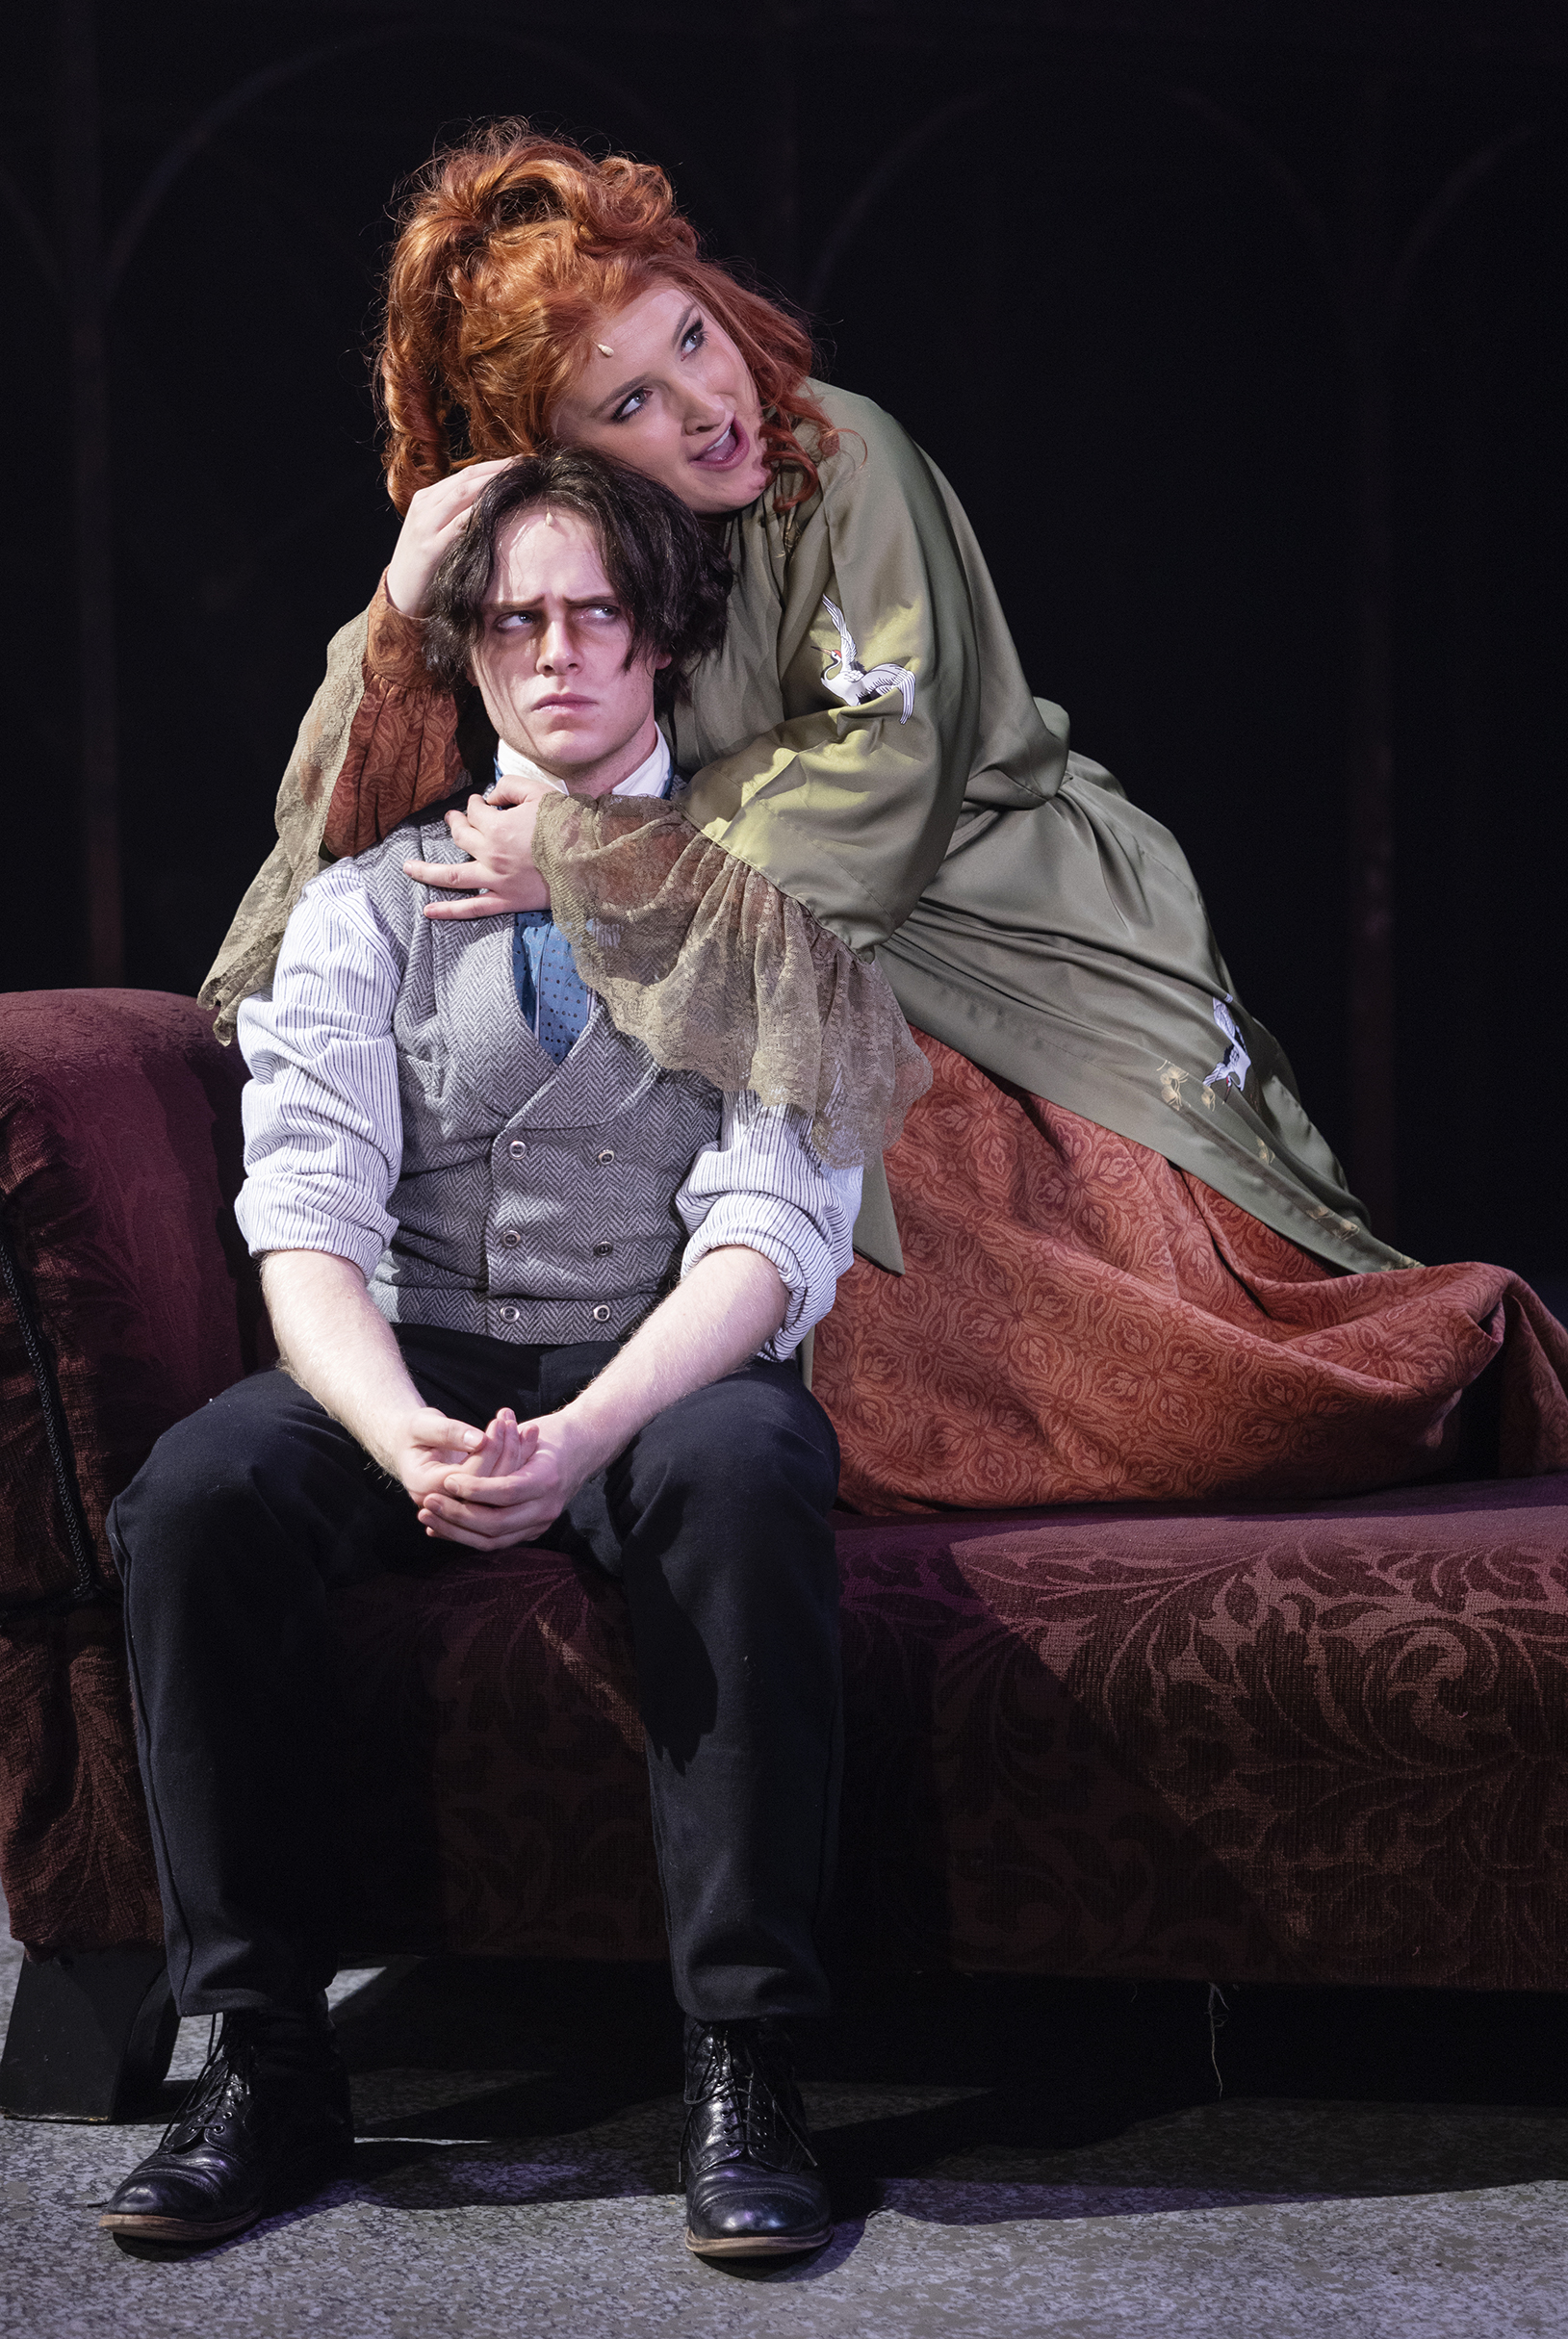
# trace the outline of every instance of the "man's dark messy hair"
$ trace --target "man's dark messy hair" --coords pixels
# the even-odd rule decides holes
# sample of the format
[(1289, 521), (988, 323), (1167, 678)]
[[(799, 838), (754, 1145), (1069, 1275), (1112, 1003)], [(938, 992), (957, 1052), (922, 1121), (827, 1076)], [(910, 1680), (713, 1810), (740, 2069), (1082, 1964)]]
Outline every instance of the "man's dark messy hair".
[(523, 509), (544, 503), (575, 513), (594, 529), (607, 578), (630, 624), (628, 666), (638, 656), (667, 655), (672, 662), (655, 675), (655, 704), (663, 710), (684, 696), (691, 668), (722, 642), (733, 575), (730, 563), (688, 507), (669, 490), (622, 463), (581, 448), (550, 446), (515, 461), (493, 478), (476, 501), (465, 528), (439, 567), (424, 611), (425, 662), (436, 679), (451, 689), (465, 681), (495, 569), (499, 537), (507, 521)]

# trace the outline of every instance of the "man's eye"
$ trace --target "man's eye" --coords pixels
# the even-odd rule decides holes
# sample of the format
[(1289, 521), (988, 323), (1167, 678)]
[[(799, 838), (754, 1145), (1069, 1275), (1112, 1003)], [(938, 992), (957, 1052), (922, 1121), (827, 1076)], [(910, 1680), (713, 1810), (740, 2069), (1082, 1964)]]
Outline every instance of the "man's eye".
[(530, 627), (536, 622), (534, 612), (521, 611), (512, 611), (501, 615), (497, 622), (497, 630), (503, 631), (521, 630)]

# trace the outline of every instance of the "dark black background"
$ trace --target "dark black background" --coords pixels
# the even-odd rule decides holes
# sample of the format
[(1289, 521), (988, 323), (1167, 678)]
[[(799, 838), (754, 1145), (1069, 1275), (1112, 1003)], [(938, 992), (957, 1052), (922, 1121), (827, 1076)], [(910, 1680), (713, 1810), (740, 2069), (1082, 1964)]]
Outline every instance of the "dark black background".
[[(1348, 375), (1324, 278), (1281, 192), (1280, 165), (1341, 238), (1350, 119), (1369, 80), (1384, 85), (1389, 209), (1397, 242), (1465, 159), (1518, 123), (1535, 127), (1448, 219), (1415, 274), (1393, 353), (1401, 1243), (1426, 1257), (1485, 1254), (1538, 1272), (1567, 1266), (1556, 1138), (1563, 849), (1564, 249), (1568, 46), (1560, 11), (1509, 8), (882, 5), (576, 9), (551, 18), (462, 5), (204, 8), (145, 4), (101, 14), (106, 217), (113, 228), (181, 131), (248, 75), (317, 46), (351, 42), (236, 112), (175, 180), (130, 260), (112, 313), (111, 366), (128, 981), (193, 992), (271, 833), (271, 799), (331, 631), (365, 602), (396, 533), (380, 485), (366, 366), (396, 181), (474, 116), (508, 111), (664, 162), (711, 244), (810, 301), (831, 376), (895, 411), (955, 480), (990, 559), (1035, 687), (1070, 707), (1076, 739), (1183, 839), (1245, 998), (1285, 1040), (1320, 1123), (1347, 1145), (1346, 777), (1352, 691), (1354, 528)], [(7, 850), (3, 985), (27, 989), (87, 980), (79, 867), (68, 395), (63, 322), (22, 237), (0, 214), (6, 417)], [(48, 12), (12, 27), (0, 162), (44, 220), (56, 202)], [(881, 193), (845, 225), (854, 199), (898, 150)]]

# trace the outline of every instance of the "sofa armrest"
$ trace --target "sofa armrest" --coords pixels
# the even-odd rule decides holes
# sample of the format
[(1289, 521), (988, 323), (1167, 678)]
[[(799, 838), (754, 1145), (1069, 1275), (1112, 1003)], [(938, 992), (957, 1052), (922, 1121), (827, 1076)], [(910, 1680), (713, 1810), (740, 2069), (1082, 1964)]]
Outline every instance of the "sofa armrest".
[(114, 1587), (103, 1525), (108, 1506), (166, 1428), (269, 1358), (259, 1289), (231, 1211), (244, 1168), (239, 1105), (244, 1061), (213, 1040), (210, 1015), (190, 999), (127, 990), (12, 993), (0, 1000), (0, 1205), (6, 1235), (0, 1314), (0, 1608), (10, 1612), (75, 1603)]

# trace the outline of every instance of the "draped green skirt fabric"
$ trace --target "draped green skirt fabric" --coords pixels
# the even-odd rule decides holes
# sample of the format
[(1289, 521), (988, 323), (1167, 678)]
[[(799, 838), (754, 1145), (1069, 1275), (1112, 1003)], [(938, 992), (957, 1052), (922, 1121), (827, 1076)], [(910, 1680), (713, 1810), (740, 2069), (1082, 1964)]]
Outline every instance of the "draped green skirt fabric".
[[(1058, 792), (1035, 809), (981, 811), (961, 820), (942, 869), (877, 957), (909, 1020), (997, 1075), (1164, 1155), (1313, 1253), (1352, 1273), (1411, 1263), (1369, 1234), (1331, 1149), (1303, 1111), (1284, 1051), (1238, 1001), (1187, 862), (1168, 832), (1128, 803), (1106, 774), (1074, 755)], [(1218, 1003), (1229, 1017), (1234, 1035), (1215, 1017)]]

